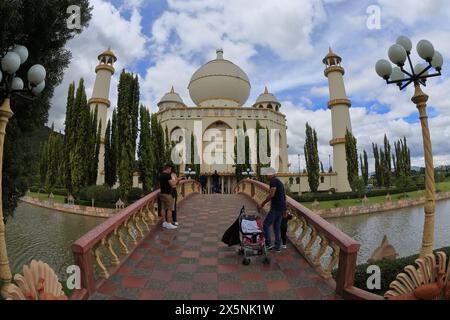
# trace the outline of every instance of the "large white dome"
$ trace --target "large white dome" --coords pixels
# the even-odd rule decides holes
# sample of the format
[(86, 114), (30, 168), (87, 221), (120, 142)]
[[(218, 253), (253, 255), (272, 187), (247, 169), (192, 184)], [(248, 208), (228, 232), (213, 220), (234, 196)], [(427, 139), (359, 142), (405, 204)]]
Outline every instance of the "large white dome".
[(218, 107), (229, 106), (243, 106), (249, 97), (251, 87), (249, 79), (246, 73), (239, 67), (230, 61), (223, 59), (223, 52), (220, 48), (217, 52), (217, 59), (208, 62), (195, 72), (192, 77), (188, 87), (191, 98), (197, 106), (214, 106)]

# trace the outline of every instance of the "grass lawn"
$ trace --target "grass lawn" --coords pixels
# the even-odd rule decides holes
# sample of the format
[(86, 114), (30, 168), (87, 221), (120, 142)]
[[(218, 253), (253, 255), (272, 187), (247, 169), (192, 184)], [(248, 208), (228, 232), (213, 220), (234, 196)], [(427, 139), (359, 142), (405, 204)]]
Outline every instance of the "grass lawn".
[[(48, 195), (44, 193), (40, 193), (30, 192), (29, 195), (34, 198), (36, 198), (42, 201), (44, 201), (49, 200)], [(63, 196), (58, 195), (54, 195), (53, 201), (59, 203), (64, 203), (65, 197)]]
[[(360, 206), (362, 203), (360, 199), (343, 199), (339, 200), (326, 201), (320, 202), (320, 209), (327, 209), (339, 207), (344, 207)], [(450, 191), (450, 181), (444, 181), (446, 182), (436, 183), (436, 192), (446, 192)], [(375, 197), (368, 197), (368, 203), (371, 204), (384, 203), (386, 196), (379, 196)], [(414, 199), (425, 195), (425, 191), (423, 190), (406, 193), (408, 195), (407, 199)], [(392, 201), (396, 201), (402, 198), (404, 194), (396, 194), (391, 196)], [(306, 202), (301, 204), (310, 209), (312, 208), (312, 202)]]

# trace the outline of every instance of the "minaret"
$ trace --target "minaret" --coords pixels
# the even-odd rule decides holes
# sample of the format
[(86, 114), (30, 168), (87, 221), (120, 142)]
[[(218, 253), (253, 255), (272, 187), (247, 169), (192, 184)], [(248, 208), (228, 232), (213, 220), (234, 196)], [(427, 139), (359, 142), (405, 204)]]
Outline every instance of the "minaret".
[(96, 78), (92, 95), (92, 97), (88, 102), (91, 112), (94, 112), (96, 107), (98, 111), (98, 115), (97, 117), (98, 121), (97, 126), (101, 121), (101, 144), (99, 154), (99, 159), (96, 185), (103, 185), (105, 182), (104, 161), (105, 151), (105, 137), (107, 122), (107, 110), (110, 105), (109, 96), (111, 78), (115, 71), (114, 63), (118, 60), (109, 47), (107, 50), (98, 56), (99, 63), (95, 70), (96, 74)]
[(330, 96), (330, 100), (328, 103), (328, 107), (331, 111), (332, 123), (332, 139), (329, 144), (333, 147), (333, 170), (337, 173), (336, 190), (338, 192), (346, 192), (351, 190), (348, 180), (347, 171), (347, 165), (345, 147), (345, 140), (346, 130), (352, 131), (349, 109), (351, 106), (351, 102), (347, 97), (343, 77), (345, 71), (341, 64), (342, 58), (336, 55), (330, 47), (329, 52), (323, 60), (323, 62), (326, 66), (324, 74), (328, 79)]

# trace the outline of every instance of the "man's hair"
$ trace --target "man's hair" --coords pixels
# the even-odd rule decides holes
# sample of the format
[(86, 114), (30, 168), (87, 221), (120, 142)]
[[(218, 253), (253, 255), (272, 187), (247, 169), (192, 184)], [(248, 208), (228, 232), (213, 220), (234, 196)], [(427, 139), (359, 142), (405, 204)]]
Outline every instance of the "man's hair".
[(173, 169), (173, 166), (170, 164), (166, 164), (163, 169), (163, 170), (167, 170), (168, 168)]

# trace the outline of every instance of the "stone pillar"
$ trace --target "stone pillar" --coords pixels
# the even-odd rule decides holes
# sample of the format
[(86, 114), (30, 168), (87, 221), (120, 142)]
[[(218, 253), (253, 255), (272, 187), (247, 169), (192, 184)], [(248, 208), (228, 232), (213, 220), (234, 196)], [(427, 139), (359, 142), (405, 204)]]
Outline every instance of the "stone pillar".
[(328, 103), (328, 107), (331, 111), (332, 123), (332, 139), (329, 144), (333, 147), (333, 170), (338, 173), (335, 187), (337, 192), (346, 192), (351, 191), (347, 176), (347, 164), (345, 150), (345, 137), (347, 129), (351, 132), (352, 131), (349, 109), (351, 106), (351, 102), (347, 97), (343, 77), (345, 71), (340, 64), (343, 59), (334, 53), (330, 48), (329, 52), (322, 62), (326, 65), (325, 75), (328, 79), (329, 86), (330, 100)]
[(109, 49), (98, 56), (99, 63), (95, 69), (96, 75), (92, 96), (88, 103), (91, 112), (93, 113), (97, 108), (97, 128), (101, 122), (101, 142), (99, 154), (99, 159), (96, 185), (103, 185), (105, 182), (104, 161), (105, 151), (105, 137), (107, 122), (107, 110), (110, 106), (109, 95), (111, 78), (115, 71), (114, 64), (117, 60), (113, 52)]

